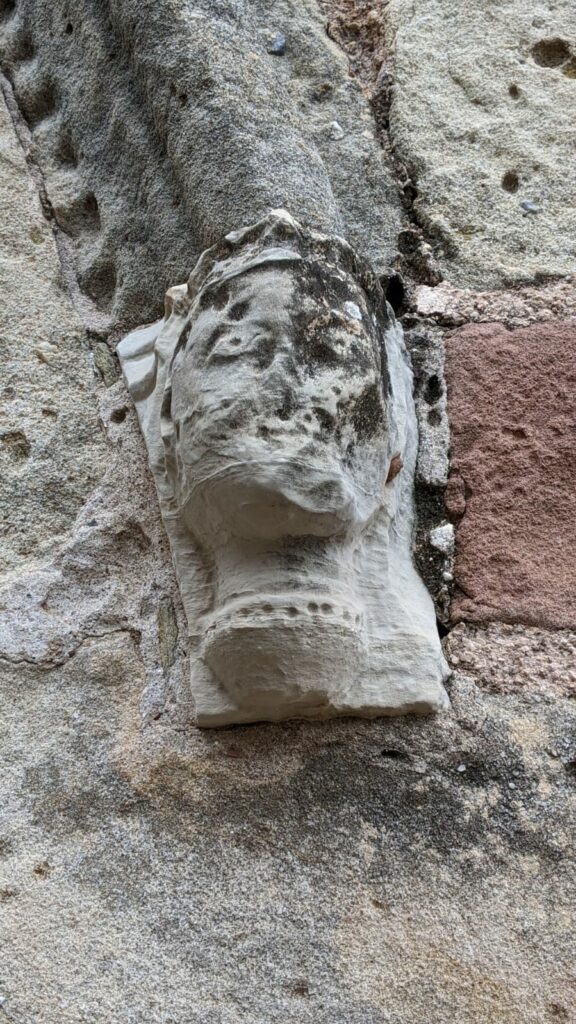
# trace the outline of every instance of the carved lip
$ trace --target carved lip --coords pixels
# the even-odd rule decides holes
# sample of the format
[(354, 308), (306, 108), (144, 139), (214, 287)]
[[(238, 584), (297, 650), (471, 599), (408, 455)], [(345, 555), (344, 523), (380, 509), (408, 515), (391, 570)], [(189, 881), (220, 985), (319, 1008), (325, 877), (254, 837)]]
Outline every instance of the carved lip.
[(255, 597), (237, 598), (229, 599), (213, 613), (209, 627), (218, 629), (227, 624), (241, 625), (242, 623), (263, 626), (267, 623), (276, 626), (281, 625), (292, 626), (313, 624), (321, 626), (322, 622), (339, 623), (345, 628), (356, 630), (362, 627), (363, 619), (362, 608), (357, 604), (348, 600), (343, 601), (340, 594), (336, 600), (331, 594), (314, 592), (290, 591), (284, 593), (266, 594)]

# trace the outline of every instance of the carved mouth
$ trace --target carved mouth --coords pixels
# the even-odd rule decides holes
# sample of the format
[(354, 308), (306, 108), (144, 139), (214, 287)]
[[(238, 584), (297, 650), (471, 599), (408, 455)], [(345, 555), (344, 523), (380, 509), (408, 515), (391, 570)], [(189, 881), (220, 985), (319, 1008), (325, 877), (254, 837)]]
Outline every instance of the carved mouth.
[(208, 629), (219, 629), (228, 624), (233, 628), (240, 627), (244, 624), (273, 627), (279, 625), (285, 626), (310, 624), (317, 628), (322, 628), (323, 623), (334, 625), (339, 623), (346, 628), (357, 630), (362, 628), (363, 617), (361, 608), (353, 603), (336, 600), (329, 594), (309, 592), (291, 592), (279, 594), (264, 594), (252, 599), (235, 598), (227, 601), (214, 612)]

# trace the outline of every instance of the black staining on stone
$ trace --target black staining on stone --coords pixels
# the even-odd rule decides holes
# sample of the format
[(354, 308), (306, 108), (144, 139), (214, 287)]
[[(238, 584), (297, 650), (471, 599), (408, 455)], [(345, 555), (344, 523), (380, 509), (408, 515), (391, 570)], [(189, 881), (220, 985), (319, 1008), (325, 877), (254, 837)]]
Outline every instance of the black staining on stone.
[(338, 440), (340, 433), (337, 421), (333, 415), (327, 410), (321, 407), (314, 407), (314, 413), (319, 424), (320, 428), (320, 432), (323, 436), (334, 434)]
[(255, 360), (257, 367), (262, 371), (268, 368), (274, 360), (276, 353), (276, 342), (272, 334), (267, 334), (260, 338), (252, 356)]
[(198, 310), (212, 309), (219, 310), (225, 309), (229, 301), (230, 294), (228, 285), (225, 283), (220, 283), (212, 286), (208, 285), (203, 289), (198, 298)]
[(328, 342), (323, 336), (314, 335), (307, 344), (307, 362), (310, 367), (315, 367), (336, 368), (339, 364), (340, 360), (340, 356), (335, 347)]
[(435, 603), (438, 619), (447, 624), (449, 620), (450, 590), (443, 578), (443, 574), (446, 570), (446, 555), (430, 544), (430, 530), (446, 521), (447, 515), (444, 500), (444, 488), (425, 481), (417, 477), (415, 484), (415, 499), (417, 511), (417, 519), (413, 543), (413, 554), (417, 568)]
[(385, 428), (385, 411), (381, 388), (375, 384), (371, 384), (348, 406), (348, 416), (352, 422), (359, 441), (364, 441), (370, 439), (377, 433)]
[(276, 408), (275, 413), (276, 417), (282, 421), (288, 421), (293, 415), (295, 410), (294, 393), (287, 388), (283, 393), (281, 404)]
[(513, 170), (505, 172), (501, 181), (501, 185), (504, 190), (512, 194), (517, 192), (519, 188), (519, 178), (517, 172)]
[[(358, 278), (351, 276), (352, 269), (346, 275), (336, 265), (319, 261), (307, 261), (295, 271), (297, 291), (294, 317), (296, 344), (301, 346), (303, 357), (311, 373), (323, 368), (345, 367), (353, 375), (362, 377), (370, 375), (375, 370), (380, 372), (385, 388), (389, 387), (383, 331), (388, 321), (382, 289), (374, 275), (363, 278), (368, 290), (362, 286), (363, 272), (357, 265)], [(352, 319), (346, 311), (346, 303), (353, 303), (362, 312), (362, 320)]]
[(14, 14), (16, 7), (16, 0), (0, 0), (0, 22), (7, 20)]
[(242, 301), (233, 304), (231, 308), (227, 312), (227, 319), (235, 321), (241, 321), (246, 314), (249, 308), (249, 301)]
[(33, 60), (36, 50), (33, 40), (29, 32), (24, 29), (14, 34), (7, 48), (11, 61), (24, 62)]

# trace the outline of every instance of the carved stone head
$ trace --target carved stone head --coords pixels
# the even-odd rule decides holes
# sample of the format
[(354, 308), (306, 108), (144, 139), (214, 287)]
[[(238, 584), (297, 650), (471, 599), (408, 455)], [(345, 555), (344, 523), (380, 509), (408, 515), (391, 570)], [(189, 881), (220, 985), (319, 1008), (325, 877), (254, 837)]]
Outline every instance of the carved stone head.
[(149, 329), (126, 338), (119, 351), (147, 441), (189, 619), (194, 661), (192, 678), (200, 725), (298, 715), (374, 714), (438, 708), (445, 701), (441, 680), (445, 673), (430, 599), (414, 569), (410, 555), (412, 474), (417, 447), (410, 372), (401, 339), (375, 277), (343, 240), (305, 231), (284, 211), (276, 211), (257, 225), (232, 234), (202, 257), (186, 285), (168, 292), (167, 318), (154, 340)]

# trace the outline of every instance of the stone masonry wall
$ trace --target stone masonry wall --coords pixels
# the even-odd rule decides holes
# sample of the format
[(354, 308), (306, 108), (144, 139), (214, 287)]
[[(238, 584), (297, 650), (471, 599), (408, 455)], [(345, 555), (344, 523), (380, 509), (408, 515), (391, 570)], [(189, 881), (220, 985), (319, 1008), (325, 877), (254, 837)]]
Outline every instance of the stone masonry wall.
[[(574, 355), (576, 336), (573, 128), (576, 118), (576, 38), (569, 0), (455, 5), (443, 0), (328, 0), (278, 4), (169, 0), (143, 5), (0, 0), (0, 275), (2, 282), (0, 416), (0, 687), (2, 694), (0, 801), (0, 1015), (14, 1024), (545, 1024), (576, 1021), (574, 924), (576, 815), (576, 636), (574, 528)], [(316, 216), (339, 223), (375, 263), (406, 331), (414, 365), (420, 434), (416, 558), (435, 600), (449, 663), (451, 710), (438, 718), (262, 725), (202, 732), (192, 726), (184, 618), (135, 412), (120, 377), (114, 348), (122, 331), (159, 314), (165, 285), (183, 280), (214, 226), (208, 209), (197, 209), (186, 151), (197, 125), (191, 90), (221, 75), (230, 89), (217, 113), (222, 132), (238, 128), (224, 114), (236, 96), (226, 56), (230, 36), (250, 87), (251, 125), (269, 122), (292, 160), (310, 159), (333, 199)], [(188, 60), (184, 26), (191, 13), (222, 46), (214, 66)], [(239, 162), (239, 187), (249, 197), (250, 162)], [(286, 36), (285, 56), (268, 53), (278, 31)], [(292, 198), (308, 208), (312, 178)]]

